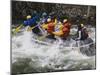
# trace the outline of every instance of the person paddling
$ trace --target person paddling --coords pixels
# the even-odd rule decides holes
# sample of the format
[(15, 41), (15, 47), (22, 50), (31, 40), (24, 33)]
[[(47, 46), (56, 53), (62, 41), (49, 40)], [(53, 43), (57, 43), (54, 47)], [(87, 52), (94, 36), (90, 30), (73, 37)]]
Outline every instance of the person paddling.
[(85, 24), (80, 24), (78, 27), (78, 40), (86, 40), (89, 36), (87, 30), (87, 28), (83, 25)]
[(35, 25), (37, 25), (37, 21), (39, 18), (39, 16), (36, 16), (32, 18), (31, 15), (29, 15), (25, 18), (28, 19), (24, 21), (23, 25), (25, 26), (29, 26), (29, 29), (32, 27), (37, 26), (31, 30), (33, 31), (32, 32), (39, 35), (40, 33), (40, 28), (39, 30), (38, 26)]
[(63, 22), (63, 26), (59, 29), (61, 30), (53, 32), (53, 34), (60, 37), (64, 40), (67, 40), (65, 39), (69, 36), (71, 24), (69, 23), (67, 19), (64, 19)]
[(47, 23), (43, 24), (42, 27), (44, 29), (47, 31), (47, 36), (45, 37), (52, 39), (56, 40), (55, 39), (55, 37), (53, 33), (51, 32), (54, 32), (56, 23), (51, 20), (53, 19), (49, 18), (47, 19)]

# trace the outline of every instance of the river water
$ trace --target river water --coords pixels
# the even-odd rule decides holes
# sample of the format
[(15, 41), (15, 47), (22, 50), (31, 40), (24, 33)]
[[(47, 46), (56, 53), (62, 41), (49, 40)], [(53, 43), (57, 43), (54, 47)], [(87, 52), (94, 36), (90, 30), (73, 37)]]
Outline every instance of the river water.
[[(62, 71), (67, 71), (78, 70), (82, 70), (95, 69), (96, 65), (95, 67), (95, 55), (89, 56), (86, 55), (80, 52), (80, 48), (72, 47), (72, 44), (76, 41), (72, 40), (66, 43), (69, 43), (69, 47), (61, 46), (62, 42), (61, 40), (53, 42), (52, 44), (47, 45), (40, 43), (38, 43), (33, 40), (35, 36), (32, 32), (29, 32), (25, 30), (23, 32), (19, 33), (15, 34), (17, 35), (12, 36), (12, 72), (17, 74), (24, 73), (36, 73), (45, 72)], [(91, 27), (92, 28), (88, 28), (89, 32), (89, 36), (94, 42), (95, 44), (95, 28)], [(70, 31), (73, 32), (75, 31), (75, 28), (74, 28)], [(48, 43), (47, 41), (46, 43)]]

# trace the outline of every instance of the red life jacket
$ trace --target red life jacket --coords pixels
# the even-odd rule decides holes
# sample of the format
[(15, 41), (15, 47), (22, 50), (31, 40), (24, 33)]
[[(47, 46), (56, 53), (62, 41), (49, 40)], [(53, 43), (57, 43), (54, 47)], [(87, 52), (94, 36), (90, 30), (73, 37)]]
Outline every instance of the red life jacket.
[(63, 23), (64, 27), (68, 28), (70, 31), (71, 26), (69, 22), (65, 22), (67, 23)]
[(63, 27), (62, 32), (63, 30), (63, 35), (60, 37), (64, 37), (64, 38), (68, 36), (70, 31), (67, 27)]
[(71, 26), (69, 22), (63, 23), (64, 27), (62, 29), (63, 33), (64, 33), (61, 37), (65, 38), (69, 35)]
[(48, 33), (52, 33), (53, 32), (55, 27), (53, 23), (49, 23), (48, 26), (47, 31)]

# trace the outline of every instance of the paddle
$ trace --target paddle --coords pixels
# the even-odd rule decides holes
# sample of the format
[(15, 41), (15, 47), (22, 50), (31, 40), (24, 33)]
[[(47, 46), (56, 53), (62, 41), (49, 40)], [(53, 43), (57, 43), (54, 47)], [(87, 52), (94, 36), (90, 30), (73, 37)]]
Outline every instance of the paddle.
[(37, 26), (30, 27), (26, 30), (29, 31), (30, 31), (35, 28), (39, 26), (40, 25), (35, 25)]
[(19, 32), (20, 28), (24, 25), (22, 23), (21, 25), (17, 27), (14, 31), (14, 33), (15, 33)]
[(27, 32), (28, 31), (30, 31), (36, 27), (40, 26), (42, 21), (41, 19), (40, 22), (35, 26), (28, 28)]

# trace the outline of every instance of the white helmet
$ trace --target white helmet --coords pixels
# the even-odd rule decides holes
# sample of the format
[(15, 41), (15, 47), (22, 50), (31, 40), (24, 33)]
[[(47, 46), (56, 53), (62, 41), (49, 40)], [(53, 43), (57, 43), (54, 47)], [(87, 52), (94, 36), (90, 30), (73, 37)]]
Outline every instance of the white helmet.
[(48, 17), (47, 22), (50, 22), (51, 20), (51, 18), (49, 18)]
[(59, 20), (59, 24), (63, 24), (60, 22)]
[(64, 23), (68, 21), (67, 19), (64, 19), (63, 22)]
[(81, 24), (81, 27), (84, 27), (84, 24)]
[(32, 17), (29, 15), (28, 14), (27, 19), (30, 19)]

